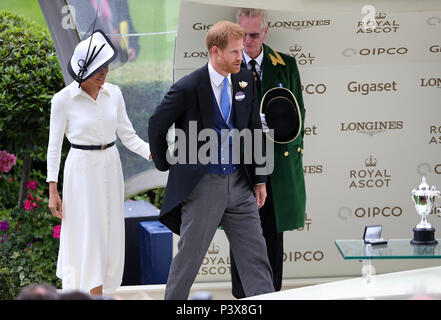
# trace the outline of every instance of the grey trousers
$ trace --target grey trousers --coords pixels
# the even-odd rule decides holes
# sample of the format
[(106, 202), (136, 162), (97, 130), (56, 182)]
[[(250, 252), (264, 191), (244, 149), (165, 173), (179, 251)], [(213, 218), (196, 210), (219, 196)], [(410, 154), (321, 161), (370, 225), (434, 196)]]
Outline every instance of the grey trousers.
[(180, 239), (178, 243), (178, 251), (171, 263), (165, 294), (165, 300), (183, 300), (187, 299), (192, 285), (196, 277), (202, 262), (219, 224), (221, 224), (229, 241), (246, 296), (251, 296), (273, 292), (272, 271), (268, 259), (266, 246), (262, 231), (257, 205), (254, 195), (249, 189), (246, 179), (238, 171), (230, 175), (205, 174), (199, 183), (182, 204), (182, 223), (180, 231)]

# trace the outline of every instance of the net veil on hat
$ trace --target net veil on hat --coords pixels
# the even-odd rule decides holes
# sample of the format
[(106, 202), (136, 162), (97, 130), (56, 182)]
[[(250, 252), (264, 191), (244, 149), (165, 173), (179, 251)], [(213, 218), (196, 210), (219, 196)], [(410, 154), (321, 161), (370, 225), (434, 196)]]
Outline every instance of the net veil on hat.
[(266, 92), (261, 101), (260, 109), (260, 113), (265, 115), (265, 118), (268, 128), (274, 130), (274, 136), (267, 134), (268, 138), (276, 143), (283, 144), (288, 143), (296, 139), (301, 130), (302, 124), (300, 109), (294, 94), (288, 89), (283, 87), (274, 87)]
[(95, 30), (90, 36), (78, 43), (70, 60), (67, 65), (67, 69), (72, 78), (80, 84), (87, 80), (105, 66), (114, 60), (118, 54), (114, 46), (102, 30)]

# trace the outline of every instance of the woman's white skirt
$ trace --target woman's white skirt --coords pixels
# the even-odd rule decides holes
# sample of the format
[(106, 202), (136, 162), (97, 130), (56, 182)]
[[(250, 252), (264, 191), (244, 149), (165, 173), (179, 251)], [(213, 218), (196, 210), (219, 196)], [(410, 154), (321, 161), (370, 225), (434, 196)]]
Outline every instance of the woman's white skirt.
[(71, 290), (75, 289), (88, 292), (95, 287), (102, 285), (104, 290), (113, 290), (121, 285), (124, 266), (125, 235), (124, 230), (124, 184), (122, 168), (118, 150), (115, 145), (105, 150), (83, 150), (71, 148), (65, 163), (62, 199), (63, 218), (61, 226), (60, 243), (56, 275), (62, 279), (63, 290)]

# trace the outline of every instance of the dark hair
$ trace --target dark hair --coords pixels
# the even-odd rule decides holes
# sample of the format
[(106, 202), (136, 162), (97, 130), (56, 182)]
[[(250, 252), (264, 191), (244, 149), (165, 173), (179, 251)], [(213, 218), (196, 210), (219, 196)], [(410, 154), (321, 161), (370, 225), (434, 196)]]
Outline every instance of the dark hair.
[(29, 285), (23, 288), (22, 289), (17, 297), (17, 300), (58, 300), (59, 295), (58, 294), (56, 288), (46, 283), (36, 284)]

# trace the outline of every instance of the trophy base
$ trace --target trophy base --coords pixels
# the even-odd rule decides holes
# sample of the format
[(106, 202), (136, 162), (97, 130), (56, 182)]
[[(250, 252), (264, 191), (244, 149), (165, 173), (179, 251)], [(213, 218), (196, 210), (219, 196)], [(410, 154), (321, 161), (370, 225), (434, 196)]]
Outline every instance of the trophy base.
[(435, 228), (425, 229), (413, 228), (414, 233), (414, 237), (411, 241), (412, 244), (419, 245), (426, 245), (437, 244), (438, 242), (435, 238)]

